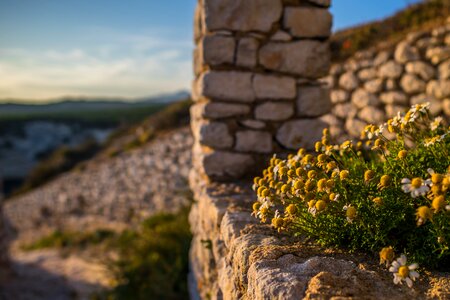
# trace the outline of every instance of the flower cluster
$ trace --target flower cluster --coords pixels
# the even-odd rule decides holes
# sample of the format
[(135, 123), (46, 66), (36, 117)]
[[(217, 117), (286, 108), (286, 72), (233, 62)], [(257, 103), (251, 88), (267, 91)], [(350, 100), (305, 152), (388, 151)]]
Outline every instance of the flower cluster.
[(394, 250), (406, 254), (415, 261), (430, 267), (450, 263), (450, 204), (448, 191), (450, 186), (450, 146), (449, 129), (441, 118), (431, 119), (428, 112), (429, 104), (413, 105), (406, 114), (399, 114), (381, 126), (369, 125), (363, 130), (360, 140), (333, 144), (328, 129), (324, 130), (322, 139), (315, 144), (315, 154), (302, 149), (284, 159), (273, 156), (267, 169), (263, 171), (262, 176), (255, 178), (253, 188), (257, 195), (257, 200), (253, 206), (253, 215), (265, 222), (270, 220), (274, 228), (313, 238), (322, 245), (341, 246), (375, 253), (380, 251), (380, 261), (390, 267), (395, 283), (405, 282), (409, 287), (418, 276), (416, 264), (406, 265), (406, 255), (394, 260)]

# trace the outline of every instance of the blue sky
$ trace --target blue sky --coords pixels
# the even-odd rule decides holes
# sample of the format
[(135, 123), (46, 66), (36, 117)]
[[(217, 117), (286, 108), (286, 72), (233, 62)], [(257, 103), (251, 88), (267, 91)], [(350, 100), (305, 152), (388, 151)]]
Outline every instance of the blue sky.
[[(196, 0), (59, 0), (0, 0), (0, 98), (34, 99), (38, 100), (66, 96), (99, 96), (138, 97), (172, 92), (183, 89), (189, 89), (191, 79), (192, 27), (192, 17)], [(339, 29), (381, 18), (419, 0), (333, 0), (332, 12), (334, 17), (334, 29)]]

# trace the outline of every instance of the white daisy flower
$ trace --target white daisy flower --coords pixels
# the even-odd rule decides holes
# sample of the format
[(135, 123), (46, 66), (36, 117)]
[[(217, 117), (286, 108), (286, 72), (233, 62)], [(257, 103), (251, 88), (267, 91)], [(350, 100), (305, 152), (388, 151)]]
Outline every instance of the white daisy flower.
[(403, 178), (401, 181), (402, 185), (402, 190), (406, 193), (410, 193), (413, 198), (426, 195), (426, 193), (430, 190), (429, 186), (431, 185), (431, 180), (428, 179), (424, 181), (420, 178), (416, 177), (411, 180), (407, 178)]
[(433, 131), (437, 129), (440, 125), (442, 123), (443, 119), (442, 117), (436, 117), (433, 122), (430, 123), (430, 129)]
[(403, 253), (398, 259), (394, 261), (389, 269), (389, 271), (393, 273), (394, 277), (393, 281), (395, 285), (396, 284), (402, 284), (404, 280), (410, 289), (415, 281), (420, 276), (416, 269), (418, 268), (418, 264), (415, 263), (407, 266), (407, 258)]

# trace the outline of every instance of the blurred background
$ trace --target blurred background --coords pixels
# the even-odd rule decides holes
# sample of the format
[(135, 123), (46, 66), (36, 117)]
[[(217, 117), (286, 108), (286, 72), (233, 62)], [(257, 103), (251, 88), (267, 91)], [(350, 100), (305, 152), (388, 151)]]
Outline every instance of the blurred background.
[[(187, 299), (187, 255), (190, 240), (187, 213), (191, 197), (187, 183), (187, 175), (190, 167), (189, 92), (192, 79), (193, 21), (196, 0), (155, 1), (81, 0), (0, 0), (0, 179), (6, 214), (13, 222), (11, 254), (18, 279), (2, 288), (6, 299), (110, 299)], [(334, 20), (331, 42), (333, 63), (342, 61), (359, 51), (380, 42), (405, 36), (405, 32), (445, 20), (449, 13), (449, 2), (445, 0), (370, 0), (364, 1), (334, 0), (331, 9)]]

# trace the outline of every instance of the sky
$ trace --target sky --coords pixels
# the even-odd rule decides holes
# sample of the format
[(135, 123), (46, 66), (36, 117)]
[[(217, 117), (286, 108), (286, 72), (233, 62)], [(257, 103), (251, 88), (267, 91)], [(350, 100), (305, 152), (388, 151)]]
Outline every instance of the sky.
[[(19, 99), (37, 102), (67, 96), (124, 97), (128, 98), (143, 97), (189, 89), (192, 78), (192, 21), (196, 0), (15, 0), (0, 0), (0, 99)], [(400, 9), (420, 0), (334, 0), (331, 10), (334, 17), (333, 31), (347, 27), (386, 17)]]

